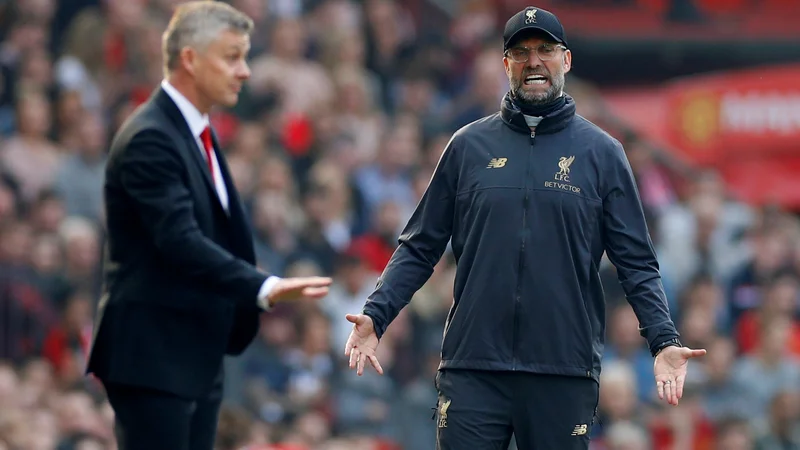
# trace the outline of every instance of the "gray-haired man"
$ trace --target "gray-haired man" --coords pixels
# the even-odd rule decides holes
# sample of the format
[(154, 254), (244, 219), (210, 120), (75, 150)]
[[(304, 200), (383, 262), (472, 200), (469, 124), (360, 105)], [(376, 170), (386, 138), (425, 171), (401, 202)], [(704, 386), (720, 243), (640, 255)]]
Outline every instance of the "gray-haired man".
[(326, 294), (331, 279), (318, 277), (281, 279), (256, 269), (251, 231), (227, 166), (208, 121), (208, 112), (214, 105), (234, 106), (240, 89), (250, 74), (246, 59), (252, 22), (247, 16), (222, 2), (189, 2), (178, 7), (163, 37), (165, 79), (149, 100), (133, 113), (114, 138), (106, 171), (105, 200), (108, 238), (104, 268), (105, 282), (87, 371), (102, 380), (116, 416), (116, 432), (119, 450), (213, 450), (222, 390), (224, 354), (240, 354), (257, 334), (260, 312), (279, 302), (305, 297), (319, 298)]

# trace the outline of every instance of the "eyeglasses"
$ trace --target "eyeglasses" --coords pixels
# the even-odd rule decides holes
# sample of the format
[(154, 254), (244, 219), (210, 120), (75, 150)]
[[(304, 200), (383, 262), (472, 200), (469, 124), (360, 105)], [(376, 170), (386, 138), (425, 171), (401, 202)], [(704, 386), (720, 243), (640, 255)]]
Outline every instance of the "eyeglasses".
[(568, 49), (564, 45), (545, 43), (533, 48), (525, 47), (515, 47), (506, 51), (505, 56), (510, 57), (515, 63), (524, 63), (529, 61), (529, 58), (532, 51), (536, 51), (538, 58), (543, 61), (548, 61), (554, 58), (559, 48), (564, 50)]

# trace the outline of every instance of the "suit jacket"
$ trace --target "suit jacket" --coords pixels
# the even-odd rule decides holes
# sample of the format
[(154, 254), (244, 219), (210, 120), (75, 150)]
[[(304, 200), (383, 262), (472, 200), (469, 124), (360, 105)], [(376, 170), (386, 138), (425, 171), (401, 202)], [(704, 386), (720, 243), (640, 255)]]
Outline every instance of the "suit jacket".
[(268, 275), (256, 269), (251, 230), (227, 166), (214, 137), (214, 146), (229, 196), (228, 213), (221, 204), (204, 158), (181, 112), (166, 92), (159, 87), (147, 102), (140, 106), (122, 126), (112, 141), (104, 188), (107, 223), (107, 239), (104, 258), (103, 292), (99, 303), (87, 371), (105, 381), (148, 387), (190, 397), (202, 396), (221, 373), (224, 354), (240, 354), (253, 339), (259, 328), (258, 292)]

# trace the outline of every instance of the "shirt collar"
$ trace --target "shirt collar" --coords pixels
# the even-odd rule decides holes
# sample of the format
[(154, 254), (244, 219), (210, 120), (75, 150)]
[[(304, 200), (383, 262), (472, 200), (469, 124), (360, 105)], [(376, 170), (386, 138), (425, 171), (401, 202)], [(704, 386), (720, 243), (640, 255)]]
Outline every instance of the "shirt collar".
[(165, 79), (161, 81), (161, 86), (174, 102), (182, 114), (195, 138), (199, 137), (202, 132), (209, 124), (209, 119), (207, 114), (201, 114), (197, 108), (181, 93)]

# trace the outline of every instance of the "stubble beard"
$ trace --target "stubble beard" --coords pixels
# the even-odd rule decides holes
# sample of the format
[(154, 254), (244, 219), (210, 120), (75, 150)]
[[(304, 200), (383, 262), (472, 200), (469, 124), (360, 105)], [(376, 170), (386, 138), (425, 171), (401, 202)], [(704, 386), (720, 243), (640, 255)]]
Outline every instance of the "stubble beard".
[(545, 92), (532, 92), (524, 89), (524, 79), (530, 74), (526, 74), (513, 80), (512, 93), (517, 101), (525, 105), (536, 106), (547, 104), (553, 102), (560, 96), (563, 91), (564, 83), (564, 77), (562, 73), (554, 76), (550, 76), (549, 80), (551, 84)]

